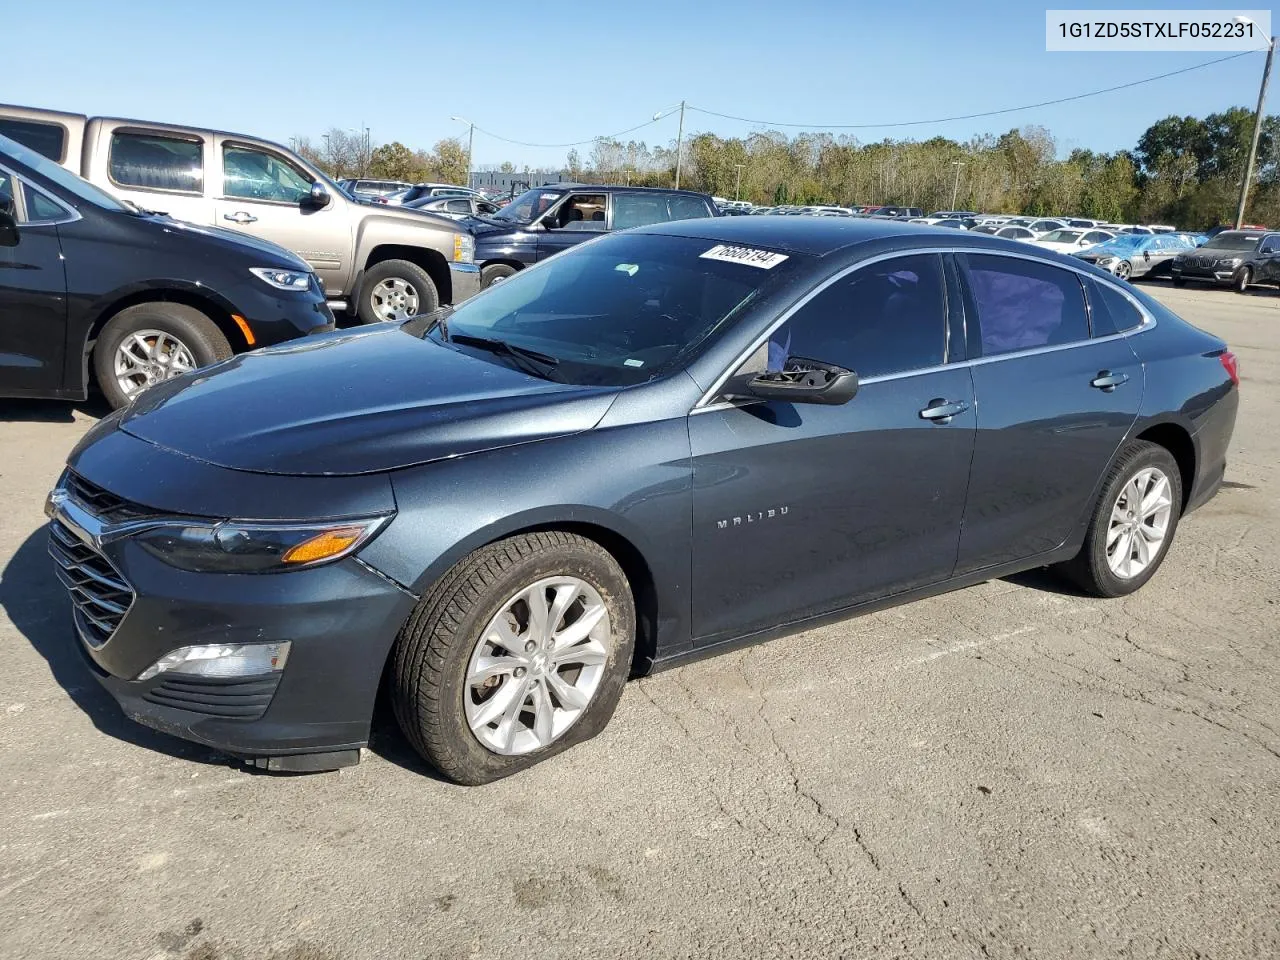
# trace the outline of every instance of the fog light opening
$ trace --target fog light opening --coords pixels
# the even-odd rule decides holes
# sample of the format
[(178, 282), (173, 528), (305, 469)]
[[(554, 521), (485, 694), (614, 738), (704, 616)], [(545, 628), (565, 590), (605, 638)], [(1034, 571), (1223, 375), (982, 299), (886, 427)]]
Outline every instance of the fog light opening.
[(180, 648), (167, 654), (137, 676), (137, 681), (144, 681), (162, 673), (175, 673), (220, 678), (228, 678), (261, 675), (281, 672), (285, 668), (291, 644), (288, 640), (274, 643), (194, 645)]

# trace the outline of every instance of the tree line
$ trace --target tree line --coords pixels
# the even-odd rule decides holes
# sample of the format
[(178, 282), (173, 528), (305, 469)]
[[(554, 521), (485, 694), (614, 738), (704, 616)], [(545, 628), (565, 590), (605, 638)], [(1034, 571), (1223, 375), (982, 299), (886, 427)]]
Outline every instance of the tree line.
[[(681, 187), (760, 204), (892, 204), (934, 209), (959, 208), (991, 213), (1072, 214), (1115, 222), (1166, 223), (1190, 230), (1233, 222), (1253, 129), (1253, 112), (1239, 106), (1203, 118), (1170, 116), (1148, 127), (1133, 148), (1106, 154), (1078, 148), (1059, 160), (1057, 142), (1045, 127), (1029, 126), (962, 142), (938, 136), (922, 141), (887, 139), (872, 143), (826, 133), (756, 132), (739, 139), (698, 132), (684, 140), (681, 162)], [(413, 150), (396, 141), (359, 155), (355, 136), (331, 130), (321, 151), (304, 140), (299, 151), (334, 176), (358, 175), (412, 181), (466, 182), (467, 150), (457, 138), (442, 139), (431, 151)], [(671, 186), (676, 166), (676, 146), (599, 138), (585, 157), (570, 149), (565, 165), (570, 178), (586, 182)], [(1264, 118), (1246, 222), (1280, 225), (1280, 117)]]

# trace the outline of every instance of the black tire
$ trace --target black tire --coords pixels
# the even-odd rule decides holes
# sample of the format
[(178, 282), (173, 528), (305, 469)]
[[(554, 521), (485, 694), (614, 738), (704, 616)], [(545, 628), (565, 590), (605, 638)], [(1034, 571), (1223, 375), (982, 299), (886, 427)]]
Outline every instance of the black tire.
[(1252, 270), (1248, 267), (1242, 267), (1232, 276), (1232, 288), (1238, 293), (1246, 293), (1252, 281)]
[[(1095, 506), (1081, 551), (1073, 558), (1060, 566), (1060, 570), (1084, 590), (1099, 597), (1116, 597), (1133, 593), (1151, 579), (1169, 553), (1179, 523), (1183, 500), (1181, 475), (1176, 461), (1166, 448), (1146, 441), (1132, 441), (1123, 448), (1111, 465)], [(1116, 575), (1111, 569), (1106, 557), (1106, 540), (1111, 521), (1111, 512), (1122, 490), (1139, 472), (1148, 467), (1158, 467), (1169, 480), (1172, 502), (1169, 523), (1158, 553), (1145, 569), (1133, 577), (1123, 578)]]
[[(398, 723), (415, 749), (442, 774), (459, 784), (478, 785), (506, 777), (597, 735), (612, 717), (631, 669), (635, 638), (634, 604), (626, 576), (610, 553), (592, 540), (557, 530), (518, 535), (481, 548), (455, 565), (422, 598), (397, 638), (390, 674), (391, 700)], [(520, 589), (544, 577), (564, 574), (584, 579), (598, 591), (608, 610), (614, 633), (614, 646), (592, 700), (569, 729), (548, 746), (518, 756), (500, 755), (484, 747), (468, 725), (463, 698), (471, 695), (464, 677), (474, 648), (487, 624)]]
[(1186, 281), (1184, 277), (1176, 275), (1172, 275), (1172, 286), (1180, 288), (1185, 287)]
[(122, 389), (115, 376), (114, 359), (117, 350), (126, 338), (139, 331), (156, 330), (172, 336), (188, 349), (197, 367), (203, 367), (231, 357), (233, 352), (225, 335), (207, 315), (192, 307), (172, 302), (148, 302), (126, 308), (113, 316), (98, 335), (92, 355), (94, 374), (98, 385), (111, 407), (117, 409), (129, 403), (133, 398)]
[(362, 285), (356, 312), (360, 321), (365, 324), (383, 322), (384, 318), (378, 314), (374, 299), (378, 285), (385, 280), (394, 279), (402, 280), (412, 288), (417, 298), (417, 305), (412, 315), (428, 314), (437, 309), (440, 304), (439, 293), (434, 282), (426, 272), (416, 264), (405, 260), (385, 260), (366, 270)]
[(518, 272), (517, 268), (507, 264), (491, 264), (482, 268), (481, 275), (481, 289), (486, 289), (499, 279), (503, 279), (511, 276)]

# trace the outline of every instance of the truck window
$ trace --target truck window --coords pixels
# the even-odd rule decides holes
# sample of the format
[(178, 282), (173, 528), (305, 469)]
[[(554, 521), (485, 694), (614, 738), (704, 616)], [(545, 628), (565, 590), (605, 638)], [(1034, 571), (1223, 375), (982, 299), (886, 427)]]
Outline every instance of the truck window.
[(109, 157), (109, 173), (111, 181), (119, 186), (200, 194), (203, 189), (203, 145), (200, 141), (145, 134), (118, 131), (112, 134)]
[(711, 215), (706, 203), (699, 198), (680, 195), (670, 197), (668, 202), (671, 218), (673, 220), (700, 218), (705, 218)]
[(65, 159), (66, 137), (66, 129), (59, 124), (4, 118), (0, 118), (0, 134), (14, 140), (55, 162), (60, 163)]
[(670, 219), (666, 198), (660, 195), (636, 193), (615, 193), (614, 198), (614, 229), (619, 230), (656, 223), (664, 222)]
[(312, 181), (280, 158), (264, 151), (248, 147), (224, 145), (223, 152), (224, 196), (271, 202), (298, 204), (309, 194)]

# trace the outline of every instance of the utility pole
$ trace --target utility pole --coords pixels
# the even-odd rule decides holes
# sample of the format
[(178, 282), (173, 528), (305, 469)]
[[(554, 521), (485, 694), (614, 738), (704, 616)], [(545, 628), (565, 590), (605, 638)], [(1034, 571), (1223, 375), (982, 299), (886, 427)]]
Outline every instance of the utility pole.
[(466, 186), (471, 187), (473, 164), (473, 152), (474, 130), (475, 128), (473, 123), (469, 123), (468, 149), (467, 158), (467, 182)]
[(679, 189), (680, 185), (682, 165), (682, 147), (684, 118), (686, 101), (682, 100), (680, 103), (680, 114), (677, 144), (677, 158), (675, 180), (675, 188)]
[(1239, 202), (1234, 226), (1239, 229), (1244, 221), (1249, 189), (1254, 170), (1266, 95), (1276, 43), (1274, 35), (1270, 40), (1260, 87), (1250, 148), (1245, 173), (1241, 185)]
[(965, 164), (960, 161), (952, 161), (952, 165), (956, 167), (956, 174), (953, 189), (953, 196), (951, 208), (954, 212), (958, 197), (958, 188), (961, 170)]
[(736, 201), (740, 199), (740, 194), (741, 172), (745, 164), (740, 163), (735, 164), (736, 170), (735, 195), (734, 199)]

